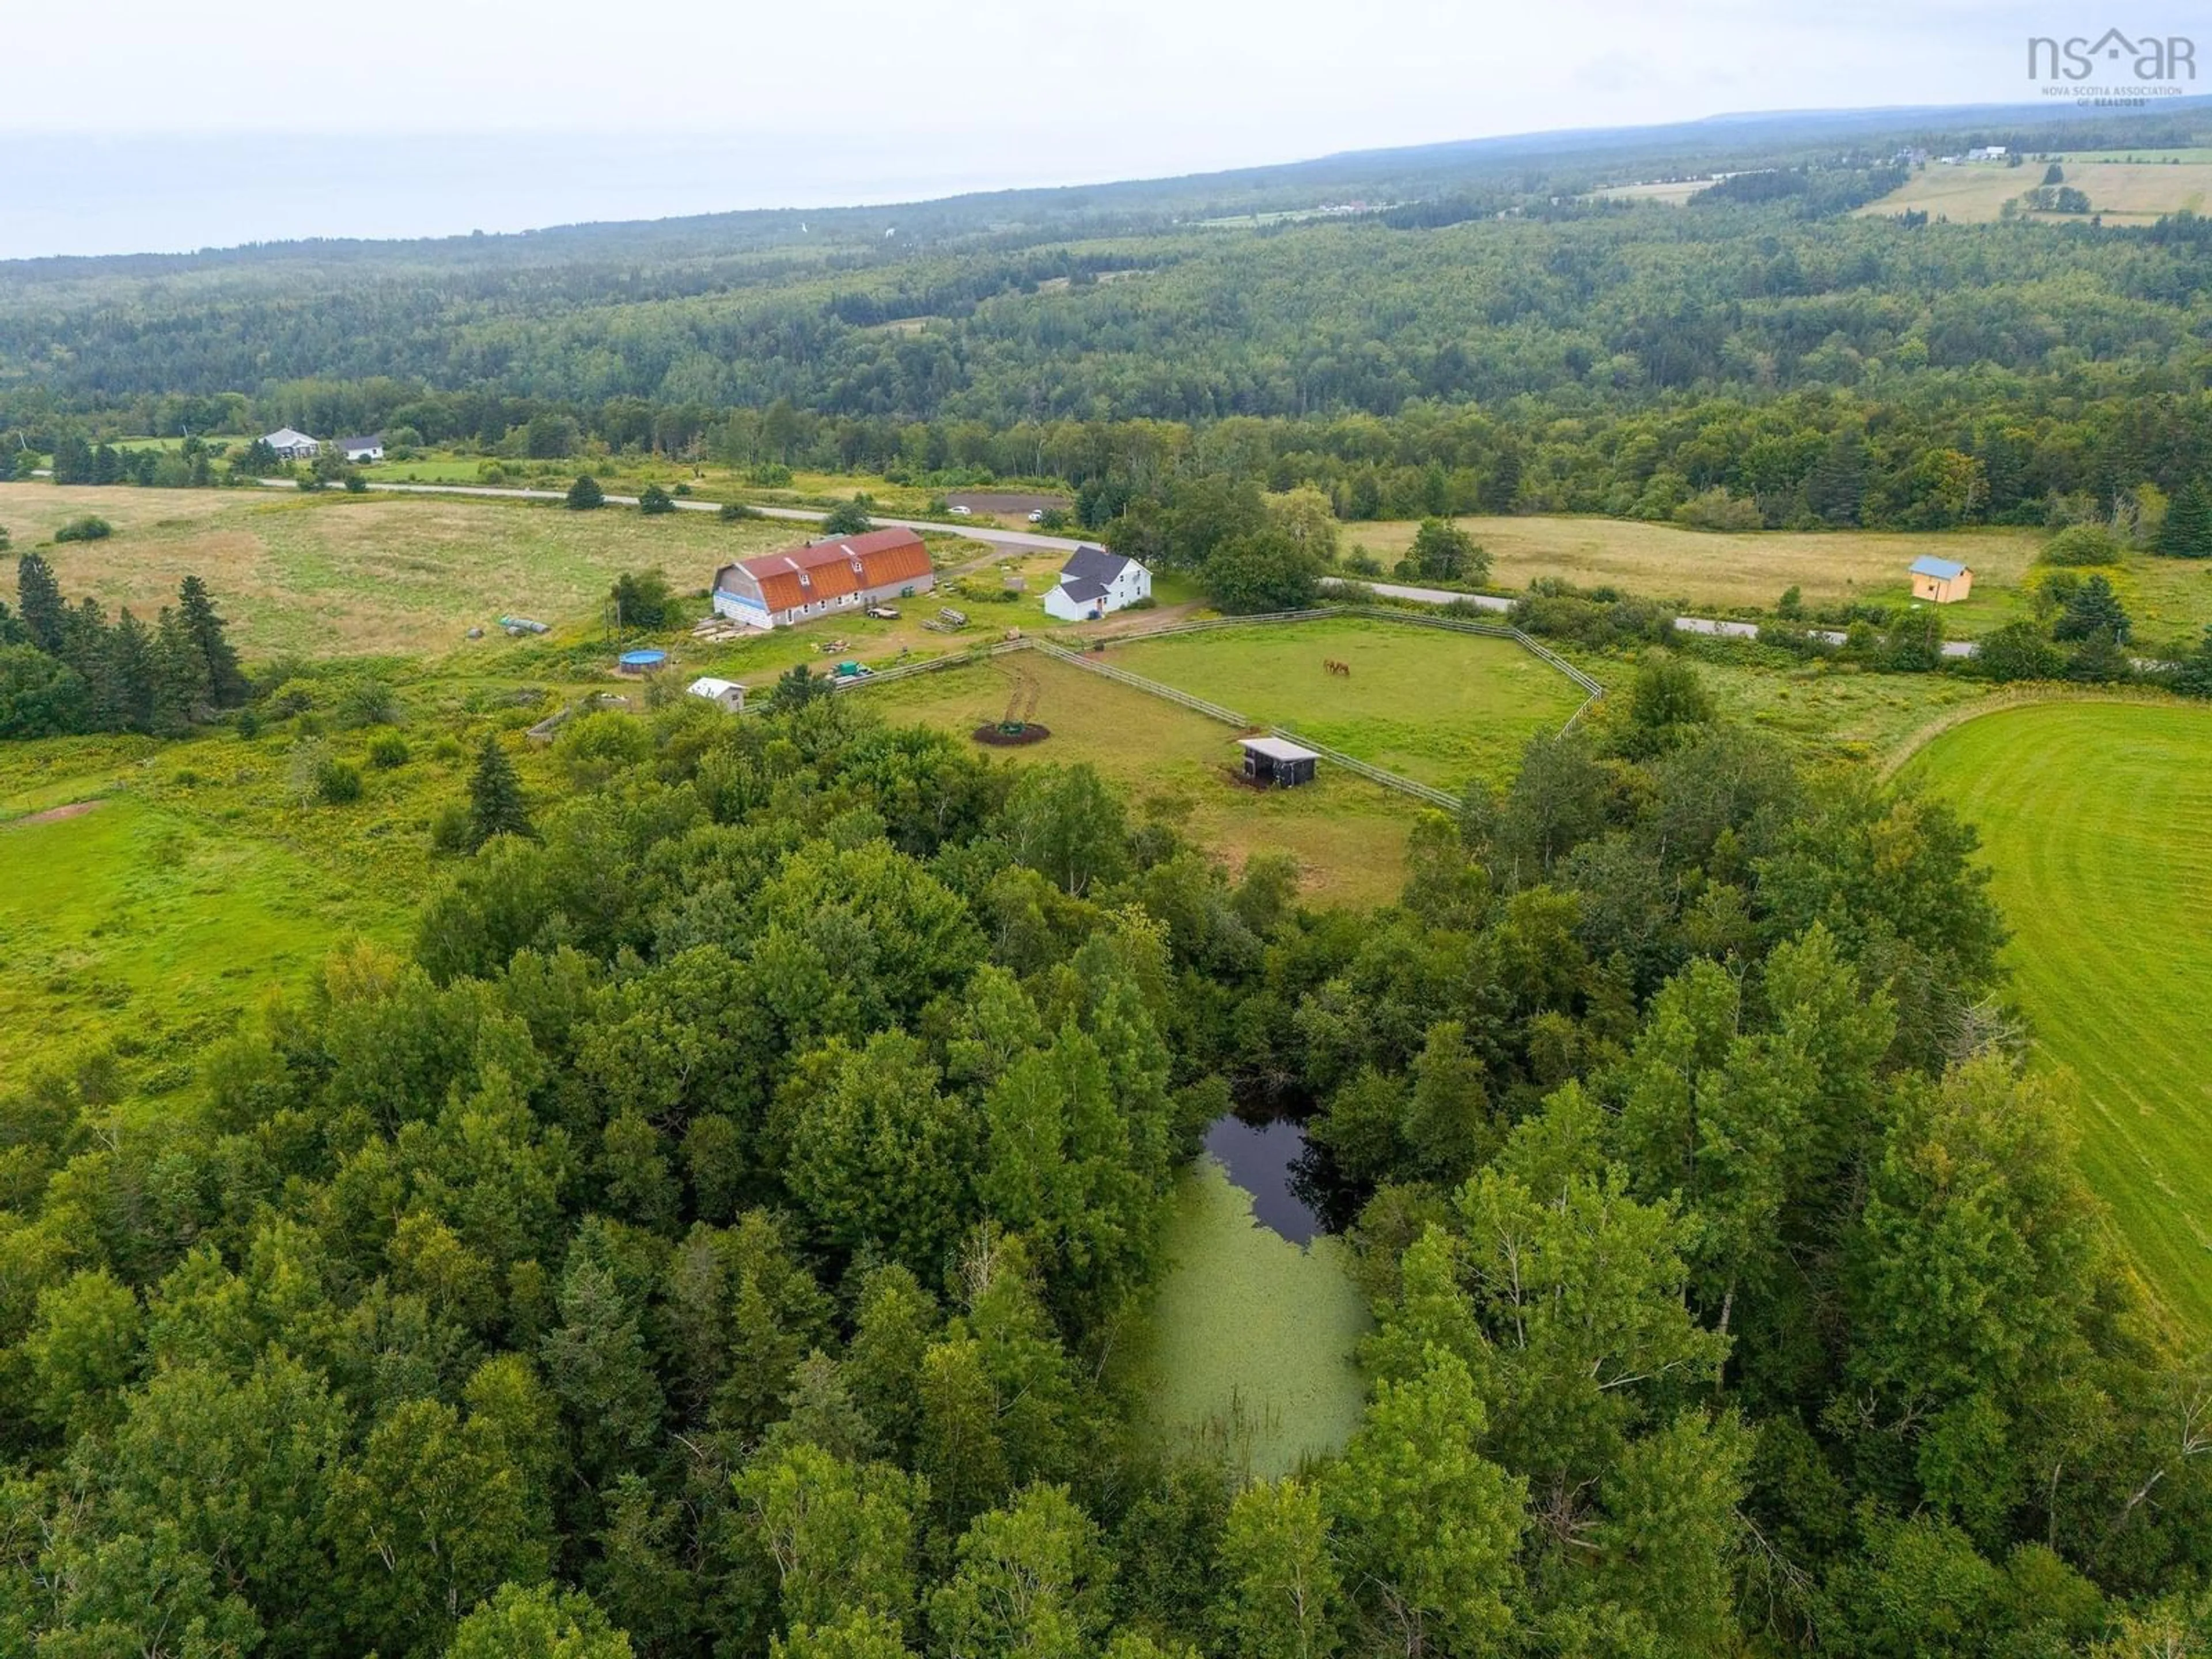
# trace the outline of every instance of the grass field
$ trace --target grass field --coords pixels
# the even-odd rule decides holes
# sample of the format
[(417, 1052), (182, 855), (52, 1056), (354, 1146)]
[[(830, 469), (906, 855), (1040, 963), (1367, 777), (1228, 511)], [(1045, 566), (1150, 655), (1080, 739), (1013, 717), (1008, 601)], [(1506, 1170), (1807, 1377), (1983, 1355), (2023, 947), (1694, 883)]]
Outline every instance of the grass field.
[[(233, 620), (234, 639), (249, 653), (445, 653), (463, 647), (465, 629), (512, 612), (551, 621), (593, 615), (611, 580), (623, 570), (663, 567), (679, 592), (705, 588), (720, 562), (799, 540), (805, 526), (763, 520), (726, 525), (708, 514), (683, 514), (648, 519), (624, 508), (574, 514), (556, 507), (443, 498), (76, 488), (0, 483), (0, 517), (19, 549), (29, 549), (70, 519), (95, 513), (116, 526), (112, 538), (45, 550), (67, 594), (92, 593), (111, 610), (127, 605), (146, 617), (173, 599), (184, 574), (201, 574)], [(494, 653), (507, 643), (495, 628), (479, 648)], [(13, 599), (13, 568), (1, 579)]]
[(1236, 781), (1234, 735), (1226, 726), (1158, 698), (1026, 652), (985, 666), (955, 668), (860, 693), (889, 720), (930, 724), (965, 735), (1001, 717), (1023, 676), (1040, 689), (1036, 718), (1052, 730), (1051, 738), (1032, 746), (1000, 751), (1017, 763), (1086, 761), (1129, 791), (1134, 811), (1170, 821), (1237, 867), (1254, 851), (1281, 849), (1298, 861), (1304, 896), (1310, 902), (1370, 905), (1394, 902), (1404, 884), (1406, 838), (1419, 802), (1341, 774), (1296, 791), (1254, 792)]
[(1182, 1178), (1164, 1245), (1168, 1261), (1124, 1373), (1148, 1402), (1146, 1425), (1162, 1449), (1226, 1453), (1234, 1466), (1266, 1478), (1290, 1472), (1303, 1455), (1339, 1450), (1358, 1425), (1364, 1386), (1353, 1352), (1370, 1324), (1364, 1302), (1344, 1268), (1342, 1241), (1324, 1236), (1303, 1249), (1255, 1222), (1250, 1195), (1231, 1182), (1218, 1163), (1203, 1158)]
[[(32, 1065), (112, 1041), (125, 1056), (146, 1056), (155, 1069), (222, 1030), (270, 988), (303, 984), (335, 940), (355, 933), (396, 937), (399, 915), (391, 899), (347, 882), (325, 865), (256, 835), (222, 835), (200, 818), (127, 796), (106, 799), (88, 811), (57, 819), (0, 824), (0, 862), (9, 876), (0, 924), (0, 1074), (20, 1076)], [(143, 1081), (155, 1088), (183, 1079), (157, 1076)]]
[(1711, 185), (1710, 178), (1639, 183), (1607, 187), (1594, 192), (1595, 198), (1651, 202), (1668, 205), (1680, 205)]
[[(1806, 604), (1904, 599), (1910, 592), (1905, 570), (1914, 558), (1932, 550), (1973, 566), (1978, 599), (1985, 583), (2000, 589), (2023, 581), (2045, 538), (2037, 532), (2008, 529), (1927, 534), (1865, 531), (1709, 532), (1648, 522), (1578, 516), (1470, 517), (1455, 520), (1493, 556), (1490, 584), (1502, 591), (1521, 590), (1538, 577), (1563, 577), (1582, 586), (1611, 585), (1632, 592), (1716, 609), (1771, 606), (1787, 587), (1798, 586)], [(1406, 552), (1419, 526), (1408, 520), (1345, 525), (1343, 546), (1362, 545), (1388, 567)], [(1978, 607), (1971, 600), (1948, 611), (1963, 617)]]
[[(1267, 723), (1284, 725), (1320, 743), (1422, 782), (1455, 790), (1476, 775), (1499, 780), (1509, 775), (1531, 734), (1559, 729), (1584, 700), (1581, 689), (1512, 641), (1378, 621), (1349, 619), (1248, 627), (1115, 646), (1105, 660)], [(1352, 670), (1348, 678), (1326, 674), (1323, 659), (1341, 660)]]
[[(303, 984), (331, 947), (356, 933), (398, 944), (436, 875), (427, 830), (432, 814), (465, 793), (469, 751), (438, 742), (442, 732), (528, 720), (537, 711), (514, 703), (512, 687), (493, 691), (501, 712), (492, 722), (462, 712), (462, 703), (485, 688), (462, 681), (402, 684), (412, 757), (394, 769), (364, 764), (369, 730), (330, 733), (329, 752), (362, 769), (363, 798), (343, 807), (299, 804), (289, 781), (295, 735), (280, 723), (250, 742), (219, 728), (178, 741), (101, 736), (0, 744), (0, 1077), (112, 1045), (139, 1087), (155, 1093), (185, 1080), (170, 1068), (203, 1037), (226, 1026), (272, 986)], [(518, 748), (515, 757), (534, 801), (543, 805), (561, 786), (544, 752)], [(94, 802), (70, 816), (41, 816)]]
[[(1729, 644), (1697, 655), (1696, 669), (1724, 713), (1772, 734), (1810, 757), (1880, 759), (1948, 712), (1991, 699), (1993, 693), (1987, 684), (1942, 674), (1899, 675), (1864, 672), (1845, 664), (1816, 661), (1785, 666), (1750, 659), (1753, 647)], [(1601, 680), (1626, 678), (1626, 665), (1570, 654)]]
[[(1492, 555), (1492, 587), (1516, 592), (1538, 577), (1563, 577), (1583, 586), (1609, 585), (1636, 594), (1680, 602), (1686, 609), (1717, 613), (1748, 607), (1768, 609), (1793, 585), (1808, 606), (1856, 601), (1889, 604), (1909, 599), (1906, 568), (1914, 558), (1930, 552), (1970, 564), (1976, 573), (1972, 596), (1942, 611), (1948, 635), (1972, 639), (2030, 613), (2033, 588), (2046, 571), (2033, 562), (2048, 535), (2037, 530), (2003, 528), (1944, 532), (1705, 532), (1658, 524), (1591, 517), (1467, 517), (1455, 520)], [(2212, 573), (2201, 563), (2130, 552), (2119, 566), (2104, 568), (2144, 635), (2192, 636), (2212, 620)], [(1345, 525), (1344, 546), (1362, 545), (1388, 567), (1406, 552), (1419, 526), (1408, 520)]]
[[(2083, 191), (2106, 223), (2152, 223), (2160, 216), (2185, 209), (2202, 213), (2212, 187), (2212, 167), (2200, 152), (2145, 152), (2159, 159), (2112, 160), (2084, 155), (2059, 156), (2066, 184)], [(2004, 204), (2041, 184), (2047, 162), (2031, 161), (2018, 167), (1979, 163), (1919, 168), (1899, 190), (1858, 210), (1861, 216), (1885, 216), (1917, 210), (1957, 222), (1991, 222), (2000, 218)], [(2082, 216), (2039, 213), (2021, 216), (2042, 222), (2087, 222)]]
[(2071, 1068), (2081, 1082), (2080, 1162), (2154, 1297), (2196, 1343), (2212, 1332), (2212, 1074), (2205, 1065), (2206, 1014), (2212, 998), (2212, 711), (2183, 707), (2069, 702), (2008, 708), (1967, 721), (1939, 737), (1907, 767), (1905, 775), (1952, 802), (1980, 829), (1996, 896), (2015, 936), (2007, 952), (2015, 989), (2045, 1057)]

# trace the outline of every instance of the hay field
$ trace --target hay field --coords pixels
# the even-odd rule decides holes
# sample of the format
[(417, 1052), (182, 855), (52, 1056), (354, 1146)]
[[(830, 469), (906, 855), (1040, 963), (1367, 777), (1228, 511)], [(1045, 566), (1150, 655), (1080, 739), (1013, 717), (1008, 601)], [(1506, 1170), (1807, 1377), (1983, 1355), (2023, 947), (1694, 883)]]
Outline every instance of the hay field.
[[(183, 574), (199, 574), (222, 603), (241, 649), (252, 655), (287, 650), (315, 655), (443, 653), (462, 647), (466, 629), (513, 612), (550, 622), (596, 617), (601, 597), (621, 571), (660, 566), (679, 592), (705, 588), (720, 562), (799, 540), (805, 526), (759, 520), (725, 524), (703, 513), (646, 518), (631, 508), (570, 514), (556, 506), (429, 496), (55, 487), (40, 483), (0, 483), (0, 517), (18, 551), (29, 550), (68, 520), (94, 513), (115, 526), (112, 538), (42, 549), (70, 598), (89, 592), (112, 611), (125, 605), (148, 617), (173, 599)], [(12, 560), (0, 576), (0, 597), (14, 599)], [(494, 631), (486, 649), (507, 643)]]
[(1699, 192), (1710, 187), (1712, 180), (1708, 179), (1639, 183), (1607, 187), (1593, 192), (1595, 198), (1658, 203), (1668, 205), (1680, 205)]
[[(2002, 529), (1929, 533), (1866, 531), (1709, 532), (1648, 522), (1579, 516), (1468, 517), (1454, 520), (1493, 556), (1490, 585), (1501, 591), (1521, 590), (1537, 577), (1562, 577), (1583, 586), (1609, 585), (1638, 594), (1718, 609), (1772, 605), (1788, 586), (1798, 586), (1807, 605), (1861, 599), (1886, 600), (1907, 597), (1906, 569), (1914, 557), (1931, 551), (1972, 564), (1977, 588), (2015, 586), (2023, 580), (2045, 537), (2033, 530)], [(1388, 568), (1406, 553), (1419, 526), (1410, 520), (1346, 524), (1340, 537), (1346, 553), (1362, 545)], [(1978, 607), (1972, 599), (1947, 611), (1947, 617), (1963, 617)]]
[[(2118, 161), (2065, 155), (2058, 157), (2068, 185), (2083, 191), (2106, 223), (2152, 223), (2160, 216), (2185, 209), (2202, 213), (2212, 194), (2212, 162), (2198, 160)], [(1857, 210), (1859, 216), (1887, 216), (1917, 210), (1959, 223), (1996, 222), (2005, 203), (2040, 185), (2047, 163), (2031, 161), (2016, 168), (1984, 163), (1926, 166), (1891, 194)], [(2020, 216), (2041, 223), (2087, 222), (2083, 216), (2035, 213)]]
[(2212, 710), (2179, 705), (2059, 702), (2011, 708), (1971, 720), (1937, 738), (1907, 765), (1905, 777), (1954, 804), (1980, 830), (1995, 896), (2014, 934), (2007, 958), (2042, 1058), (2070, 1068), (2081, 1083), (2079, 1163), (2154, 1297), (2193, 1346), (2212, 1331), (2212, 1072), (2205, 1062), (2206, 1012), (2212, 1000)]

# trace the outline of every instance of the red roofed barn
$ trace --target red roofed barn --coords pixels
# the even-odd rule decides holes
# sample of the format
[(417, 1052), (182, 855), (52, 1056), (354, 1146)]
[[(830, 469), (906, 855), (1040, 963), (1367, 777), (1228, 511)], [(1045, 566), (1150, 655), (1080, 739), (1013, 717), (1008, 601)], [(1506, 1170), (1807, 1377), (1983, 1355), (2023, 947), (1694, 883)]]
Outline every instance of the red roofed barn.
[(859, 609), (891, 599), (912, 597), (933, 586), (933, 573), (925, 544), (913, 530), (891, 528), (804, 545), (748, 559), (720, 568), (714, 582), (713, 607), (720, 617), (765, 629), (804, 622), (834, 611)]

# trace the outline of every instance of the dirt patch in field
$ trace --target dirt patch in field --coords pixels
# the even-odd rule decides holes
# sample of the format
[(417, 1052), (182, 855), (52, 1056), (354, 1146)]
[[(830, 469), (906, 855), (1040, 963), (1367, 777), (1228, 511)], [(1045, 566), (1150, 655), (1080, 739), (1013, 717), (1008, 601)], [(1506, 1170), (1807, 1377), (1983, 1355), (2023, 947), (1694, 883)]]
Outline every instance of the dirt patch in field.
[(993, 746), (1005, 747), (1024, 746), (1046, 740), (1050, 735), (1049, 728), (1034, 721), (1011, 727), (999, 723), (987, 723), (977, 727), (971, 735), (975, 742)]
[(86, 814), (106, 804), (104, 799), (96, 799), (52, 808), (0, 824), (0, 828), (19, 827), (65, 820)]
[(1030, 511), (1067, 510), (1073, 505), (1068, 497), (1047, 494), (984, 491), (952, 491), (945, 495), (948, 506), (966, 506), (975, 512), (1022, 515)]

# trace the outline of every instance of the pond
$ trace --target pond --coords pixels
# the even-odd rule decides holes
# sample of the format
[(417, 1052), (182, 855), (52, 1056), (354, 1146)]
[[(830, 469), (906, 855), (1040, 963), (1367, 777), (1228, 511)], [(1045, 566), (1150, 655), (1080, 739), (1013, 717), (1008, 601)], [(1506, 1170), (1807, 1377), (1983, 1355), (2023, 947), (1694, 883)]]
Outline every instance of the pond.
[(1257, 1122), (1231, 1114), (1211, 1124), (1204, 1138), (1204, 1151), (1220, 1163), (1232, 1182), (1251, 1195), (1253, 1213), (1259, 1222), (1292, 1243), (1304, 1245), (1323, 1230), (1316, 1207), (1298, 1194), (1296, 1171), (1308, 1145), (1303, 1127), (1284, 1118)]
[(1334, 1236), (1326, 1170), (1297, 1122), (1249, 1110), (1210, 1126), (1202, 1152), (1182, 1179), (1163, 1248), (1168, 1263), (1141, 1328), (1122, 1358), (1136, 1370), (1148, 1401), (1147, 1429), (1163, 1449), (1217, 1454), (1249, 1474), (1271, 1476), (1288, 1472), (1304, 1456), (1335, 1451), (1357, 1425), (1365, 1391), (1355, 1350), (1370, 1327), (1364, 1303), (1348, 1273), (1346, 1246)]
[(1307, 1245), (1321, 1235), (1346, 1231), (1363, 1195), (1345, 1186), (1322, 1148), (1310, 1143), (1301, 1121), (1266, 1107), (1247, 1106), (1216, 1120), (1204, 1133), (1203, 1152), (1220, 1163), (1232, 1183), (1251, 1195), (1254, 1215), (1261, 1224), (1291, 1243)]

